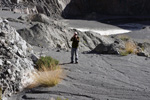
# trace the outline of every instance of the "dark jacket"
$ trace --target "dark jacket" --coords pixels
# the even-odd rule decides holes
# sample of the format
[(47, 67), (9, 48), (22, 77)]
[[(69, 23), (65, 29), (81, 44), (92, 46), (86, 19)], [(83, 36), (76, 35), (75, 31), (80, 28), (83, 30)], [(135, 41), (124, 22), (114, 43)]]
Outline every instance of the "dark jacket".
[(78, 48), (79, 44), (79, 37), (76, 38), (74, 37), (71, 38), (72, 44), (72, 48)]

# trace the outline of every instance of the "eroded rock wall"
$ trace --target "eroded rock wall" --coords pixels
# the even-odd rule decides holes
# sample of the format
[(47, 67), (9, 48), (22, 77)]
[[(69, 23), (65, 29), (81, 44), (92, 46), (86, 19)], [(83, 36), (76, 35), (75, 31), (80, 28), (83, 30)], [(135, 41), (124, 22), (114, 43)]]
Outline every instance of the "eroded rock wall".
[(33, 64), (32, 60), (28, 57), (32, 51), (32, 47), (24, 40), (22, 38), (15, 29), (8, 24), (8, 21), (0, 18), (0, 84), (2, 88), (3, 92), (3, 100), (5, 100), (4, 98), (11, 95), (11, 94), (19, 91), (24, 88), (24, 78), (25, 73), (29, 72), (29, 73), (34, 70), (33, 65)]
[(146, 15), (144, 16), (149, 15), (150, 15), (150, 1), (148, 0), (72, 0), (70, 3), (65, 9), (63, 13), (63, 16), (67, 18), (73, 18), (82, 17), (86, 17), (87, 15), (95, 13), (95, 14), (108, 15), (124, 15), (122, 16), (128, 15), (132, 16), (132, 15), (136, 16), (137, 15), (141, 16)]

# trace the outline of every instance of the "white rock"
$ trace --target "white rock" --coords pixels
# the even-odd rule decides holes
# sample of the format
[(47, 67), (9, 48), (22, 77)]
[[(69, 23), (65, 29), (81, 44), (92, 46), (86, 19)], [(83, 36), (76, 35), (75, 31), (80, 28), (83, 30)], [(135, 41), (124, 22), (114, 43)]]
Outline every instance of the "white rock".
[(12, 73), (10, 69), (7, 70), (10, 75)]
[(0, 66), (4, 65), (3, 64), (3, 62), (1, 58), (0, 60)]

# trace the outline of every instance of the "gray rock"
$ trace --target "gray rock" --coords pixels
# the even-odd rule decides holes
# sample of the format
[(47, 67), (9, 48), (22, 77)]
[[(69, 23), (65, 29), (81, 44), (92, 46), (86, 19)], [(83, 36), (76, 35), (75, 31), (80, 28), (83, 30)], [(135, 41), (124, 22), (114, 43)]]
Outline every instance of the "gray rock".
[(56, 21), (52, 20), (48, 23), (50, 24), (39, 23), (32, 26), (33, 27), (18, 30), (19, 34), (29, 43), (32, 45), (48, 48), (58, 48), (66, 50), (69, 50), (71, 47), (71, 42), (70, 40), (74, 33), (76, 31), (79, 33), (80, 40), (80, 44), (79, 47), (80, 51), (89, 51), (95, 48), (102, 40), (101, 40), (103, 36), (100, 35), (96, 33), (92, 32), (82, 32), (72, 29), (69, 29), (62, 25), (63, 24)]
[(38, 59), (38, 57), (36, 55), (32, 54), (31, 53), (31, 57), (30, 57), (34, 63), (36, 63)]
[(27, 47), (31, 48), (31, 46), (25, 42), (22, 38), (13, 27), (9, 26), (9, 25), (6, 21), (6, 20), (1, 19), (3, 20), (0, 24), (0, 29), (2, 34), (3, 32), (3, 35), (0, 35), (0, 70), (0, 84), (2, 85), (3, 95), (3, 99), (8, 96), (9, 96), (13, 93), (15, 93), (23, 87), (23, 84), (21, 83), (23, 76), (28, 69), (29, 73), (31, 71), (34, 69), (33, 66), (33, 62), (29, 60), (31, 59), (27, 57), (30, 54), (27, 49), (29, 48)]
[(122, 48), (125, 48), (125, 43), (119, 39), (114, 38), (110, 37), (103, 37), (102, 41), (99, 45), (95, 47), (96, 48), (91, 51), (92, 52), (103, 54), (119, 54), (119, 50)]

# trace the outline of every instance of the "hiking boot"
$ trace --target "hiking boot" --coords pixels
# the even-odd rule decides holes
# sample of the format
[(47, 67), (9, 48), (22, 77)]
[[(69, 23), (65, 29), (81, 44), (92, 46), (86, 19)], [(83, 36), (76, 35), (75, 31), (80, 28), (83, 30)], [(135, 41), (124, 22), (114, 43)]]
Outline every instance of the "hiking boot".
[(74, 62), (77, 64), (78, 64), (78, 62)]
[(74, 63), (72, 60), (70, 63)]

